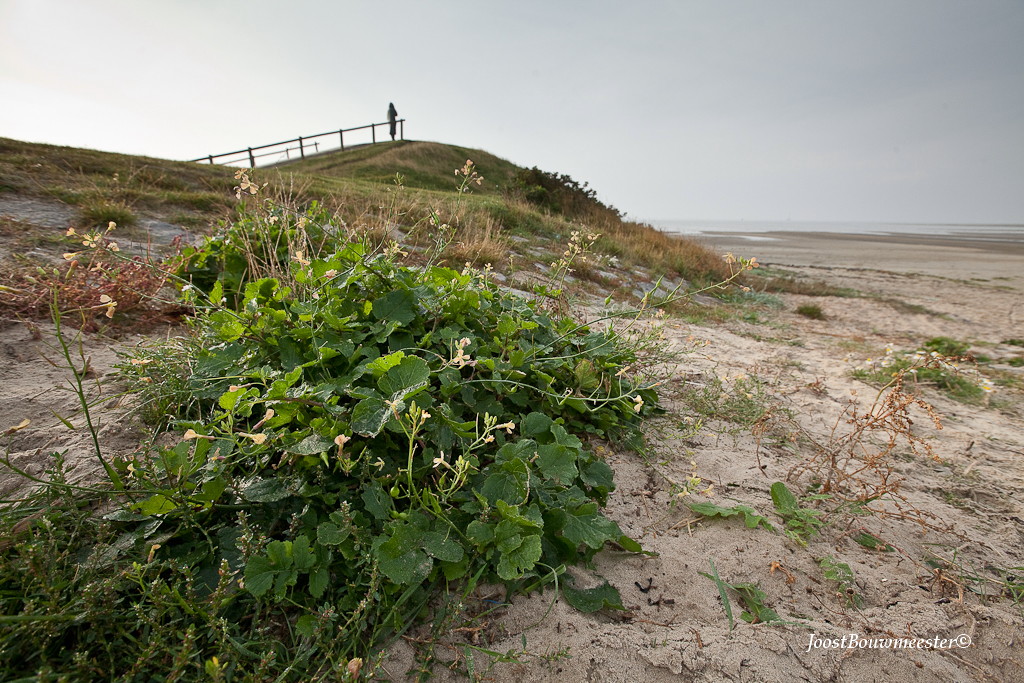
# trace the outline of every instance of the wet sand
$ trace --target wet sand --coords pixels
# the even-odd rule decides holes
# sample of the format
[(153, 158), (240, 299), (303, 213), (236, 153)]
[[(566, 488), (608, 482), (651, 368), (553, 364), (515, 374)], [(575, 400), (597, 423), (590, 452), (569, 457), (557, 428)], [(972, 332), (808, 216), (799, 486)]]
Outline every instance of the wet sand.
[(934, 236), (902, 234), (860, 234), (817, 232), (774, 231), (758, 233), (739, 233), (735, 232), (705, 233), (697, 237), (699, 241), (722, 253), (729, 252), (745, 257), (755, 257), (764, 265), (808, 266), (826, 268), (863, 268), (908, 273), (918, 273), (964, 280), (1009, 280), (1024, 286), (1024, 238), (1000, 233), (951, 234)]

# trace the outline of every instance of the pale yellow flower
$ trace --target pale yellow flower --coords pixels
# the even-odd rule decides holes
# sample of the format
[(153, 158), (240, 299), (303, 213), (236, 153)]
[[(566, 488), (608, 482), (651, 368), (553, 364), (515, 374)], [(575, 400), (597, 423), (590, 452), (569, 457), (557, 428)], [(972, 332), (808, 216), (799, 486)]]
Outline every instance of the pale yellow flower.
[(183, 440), (202, 439), (211, 441), (216, 439), (212, 436), (203, 435), (199, 434), (192, 429), (187, 429), (183, 436)]
[(106, 309), (105, 316), (111, 319), (117, 306), (117, 302), (112, 299), (108, 294), (104, 294), (100, 296), (101, 307)]
[(340, 434), (335, 437), (334, 442), (338, 446), (337, 455), (340, 459), (343, 454), (344, 445), (350, 441), (352, 438), (343, 434)]

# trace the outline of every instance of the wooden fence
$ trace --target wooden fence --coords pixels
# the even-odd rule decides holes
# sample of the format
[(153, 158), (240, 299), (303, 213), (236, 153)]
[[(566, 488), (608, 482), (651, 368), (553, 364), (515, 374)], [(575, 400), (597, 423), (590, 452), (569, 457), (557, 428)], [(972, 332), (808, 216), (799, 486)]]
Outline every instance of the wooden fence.
[[(345, 133), (371, 129), (371, 144), (377, 144), (376, 127), (388, 127), (390, 122), (383, 122), (307, 136), (301, 136), (294, 139), (252, 147), (232, 152), (211, 155), (189, 160), (193, 162), (206, 162), (228, 165), (247, 162), (250, 168), (256, 168), (256, 160), (267, 156), (284, 155), (285, 160), (292, 158), (291, 153), (298, 151), (298, 158), (304, 158), (309, 154), (318, 154), (322, 145), (325, 151), (332, 149), (345, 149)], [(404, 119), (398, 119), (396, 123), (398, 127), (398, 139), (404, 140)], [(333, 136), (337, 136), (338, 148), (333, 147)], [(320, 138), (328, 138), (323, 144)]]

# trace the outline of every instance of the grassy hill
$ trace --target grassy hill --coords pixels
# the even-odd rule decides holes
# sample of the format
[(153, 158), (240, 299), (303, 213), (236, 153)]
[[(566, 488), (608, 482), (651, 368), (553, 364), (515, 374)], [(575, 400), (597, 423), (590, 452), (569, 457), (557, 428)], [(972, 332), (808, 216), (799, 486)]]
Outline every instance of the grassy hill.
[[(605, 290), (633, 292), (638, 281), (661, 278), (702, 283), (721, 280), (728, 275), (721, 258), (696, 243), (663, 234), (648, 226), (622, 220), (620, 212), (598, 201), (593, 191), (568, 176), (520, 167), (484, 151), (431, 142), (399, 141), (357, 147), (255, 170), (254, 181), (269, 184), (263, 196), (300, 208), (319, 202), (354, 230), (375, 232), (417, 246), (417, 240), (430, 240), (423, 229), (432, 213), (458, 229), (456, 236), (445, 249), (444, 259), (451, 263), (491, 264), (498, 271), (532, 272), (542, 277), (561, 256), (574, 231), (598, 235), (590, 260), (579, 264), (574, 279), (583, 286), (594, 281)], [(70, 224), (83, 230), (116, 222), (122, 234), (146, 245), (153, 224), (204, 234), (238, 217), (239, 203), (233, 194), (235, 168), (0, 139), (0, 237), (6, 238), (0, 259), (45, 253), (57, 259), (67, 247), (62, 234)], [(484, 181), (459, 195), (455, 171), (471, 158)], [(42, 222), (12, 206), (15, 199), (22, 206), (53, 209), (57, 219)]]
[(393, 182), (397, 173), (402, 175), (406, 187), (451, 192), (453, 170), (462, 166), (468, 158), (473, 160), (479, 172), (488, 181), (477, 190), (479, 194), (499, 195), (513, 186), (517, 172), (523, 170), (514, 164), (484, 151), (432, 142), (399, 141), (360, 146), (342, 151), (329, 152), (305, 159), (288, 161), (273, 167), (281, 171), (324, 178), (366, 181), (376, 184), (388, 184)]

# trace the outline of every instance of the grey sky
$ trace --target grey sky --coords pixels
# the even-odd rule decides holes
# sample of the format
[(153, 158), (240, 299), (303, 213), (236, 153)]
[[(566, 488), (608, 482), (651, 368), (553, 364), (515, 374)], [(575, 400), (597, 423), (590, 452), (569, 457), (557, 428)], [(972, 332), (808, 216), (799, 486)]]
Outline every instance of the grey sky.
[(406, 137), (481, 148), (517, 163), (565, 173), (589, 182), (603, 200), (640, 218), (977, 222), (1024, 222), (1024, 2), (984, 0), (643, 1), (385, 2), (182, 0), (0, 0), (0, 136), (180, 159), (383, 120), (390, 100), (407, 120)]

